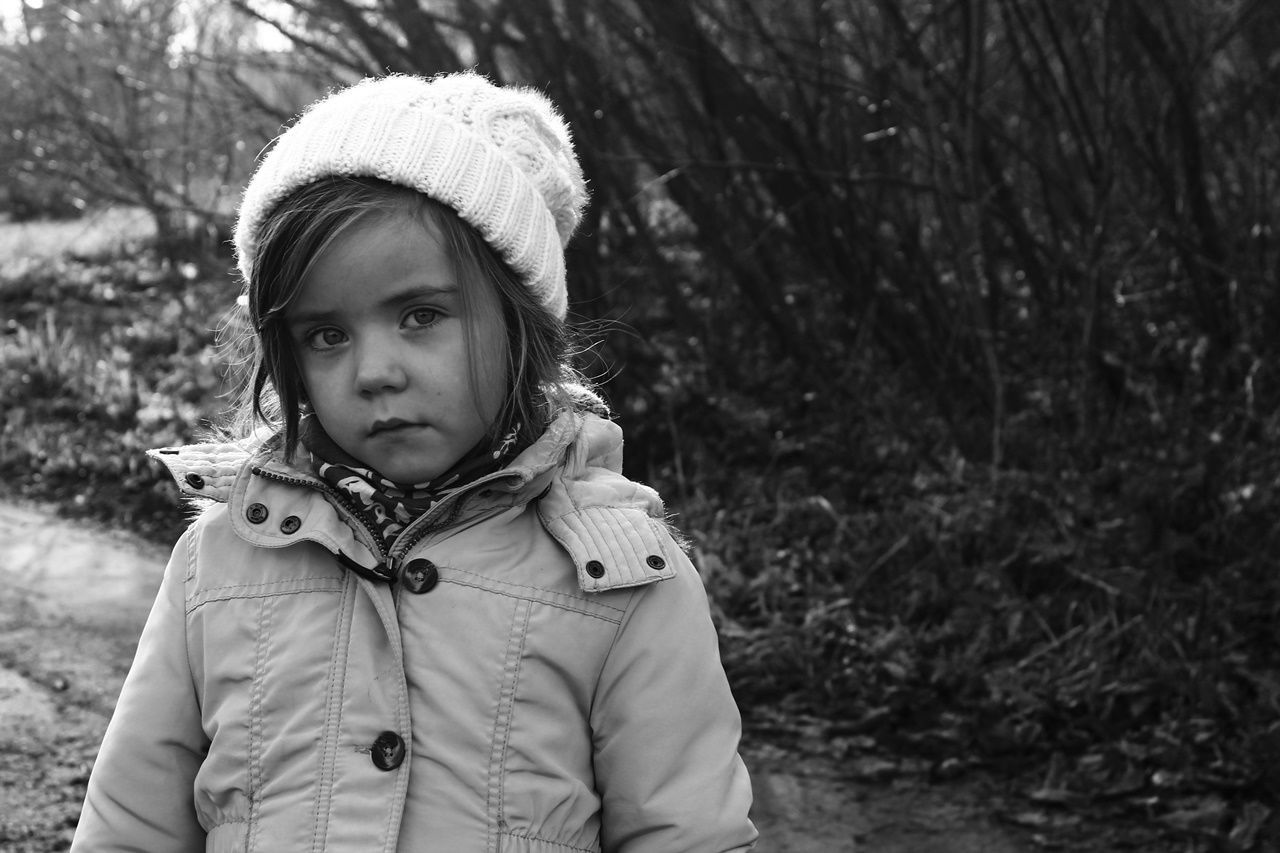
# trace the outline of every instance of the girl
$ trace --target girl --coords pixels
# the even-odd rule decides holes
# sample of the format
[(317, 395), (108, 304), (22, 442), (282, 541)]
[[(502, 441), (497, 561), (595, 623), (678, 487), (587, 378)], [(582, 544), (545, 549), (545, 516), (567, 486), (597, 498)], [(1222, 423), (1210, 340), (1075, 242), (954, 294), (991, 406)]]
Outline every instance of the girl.
[(668, 528), (656, 493), (620, 476), (622, 434), (566, 364), (564, 246), (581, 217), (586, 190), (564, 123), (541, 95), (461, 74), (426, 79), (398, 76), (365, 81), (314, 104), (271, 150), (246, 188), (234, 235), (255, 342), (245, 406), (268, 430), (236, 441), (154, 451), (187, 494), (212, 500), (176, 547), (91, 777), (73, 851), (588, 851), (725, 851), (751, 848), (750, 785), (737, 751), (740, 723), (720, 662), (704, 590)]

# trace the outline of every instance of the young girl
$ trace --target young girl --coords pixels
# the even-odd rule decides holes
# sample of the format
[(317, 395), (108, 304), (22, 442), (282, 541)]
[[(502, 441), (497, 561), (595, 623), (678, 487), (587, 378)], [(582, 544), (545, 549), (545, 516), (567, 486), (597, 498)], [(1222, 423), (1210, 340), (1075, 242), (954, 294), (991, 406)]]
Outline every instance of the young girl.
[(701, 582), (667, 527), (657, 494), (620, 476), (622, 433), (566, 364), (564, 246), (580, 218), (587, 194), (566, 127), (544, 97), (463, 74), (426, 79), (400, 76), (365, 81), (316, 103), (279, 139), (246, 188), (234, 236), (255, 344), (246, 405), (266, 429), (235, 442), (155, 450), (186, 494), (212, 500), (174, 551), (90, 780), (74, 851), (531, 851), (727, 851), (753, 846), (750, 783), (737, 751), (740, 728)]

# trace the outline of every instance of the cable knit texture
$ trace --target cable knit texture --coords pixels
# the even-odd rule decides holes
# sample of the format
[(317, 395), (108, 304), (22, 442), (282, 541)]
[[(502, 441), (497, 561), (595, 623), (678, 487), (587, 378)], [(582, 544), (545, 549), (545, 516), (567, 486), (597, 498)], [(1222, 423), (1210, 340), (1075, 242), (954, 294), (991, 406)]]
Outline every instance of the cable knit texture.
[(495, 86), (485, 78), (470, 72), (426, 78), (402, 75), (367, 79), (316, 102), (277, 140), (245, 189), (234, 234), (240, 272), (249, 281), (261, 226), (266, 216), (292, 191), (327, 176), (373, 177), (415, 189), (450, 207), (478, 231), (554, 315), (563, 319), (567, 309), (564, 249), (580, 221), (588, 197), (567, 126), (548, 99), (533, 89)]

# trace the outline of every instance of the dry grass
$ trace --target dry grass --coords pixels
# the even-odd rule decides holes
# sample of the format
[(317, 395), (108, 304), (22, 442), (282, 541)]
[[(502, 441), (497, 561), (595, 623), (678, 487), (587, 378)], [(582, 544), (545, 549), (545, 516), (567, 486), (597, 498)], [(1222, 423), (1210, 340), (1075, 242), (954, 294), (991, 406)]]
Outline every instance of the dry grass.
[(68, 256), (101, 257), (119, 252), (121, 248), (135, 242), (149, 239), (154, 236), (154, 224), (143, 209), (130, 207), (113, 207), (87, 213), (77, 220), (0, 223), (0, 282), (13, 280), (33, 267)]

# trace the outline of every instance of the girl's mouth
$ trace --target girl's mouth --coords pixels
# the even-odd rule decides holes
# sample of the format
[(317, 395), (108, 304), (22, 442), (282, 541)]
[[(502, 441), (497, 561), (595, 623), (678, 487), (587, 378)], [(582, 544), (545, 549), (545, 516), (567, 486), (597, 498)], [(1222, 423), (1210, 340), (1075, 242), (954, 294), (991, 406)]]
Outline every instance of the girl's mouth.
[(401, 419), (395, 418), (391, 419), (376, 421), (372, 426), (369, 432), (370, 436), (374, 436), (385, 433), (420, 426), (418, 424)]

